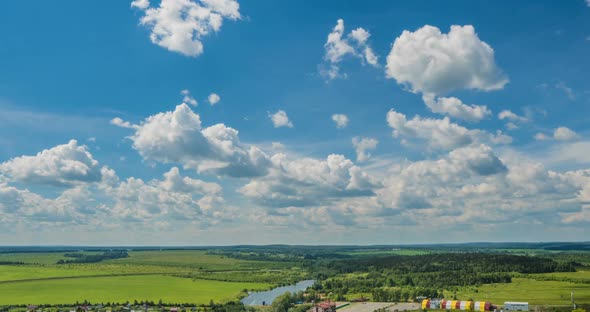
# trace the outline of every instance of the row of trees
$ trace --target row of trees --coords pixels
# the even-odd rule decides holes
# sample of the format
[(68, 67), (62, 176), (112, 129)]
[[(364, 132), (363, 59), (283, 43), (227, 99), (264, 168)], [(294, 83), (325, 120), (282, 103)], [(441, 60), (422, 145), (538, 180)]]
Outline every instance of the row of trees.
[(100, 254), (82, 254), (80, 253), (66, 254), (66, 256), (75, 258), (71, 260), (65, 260), (61, 259), (56, 263), (59, 264), (84, 263), (95, 263), (111, 259), (125, 258), (129, 256), (126, 251), (110, 251)]

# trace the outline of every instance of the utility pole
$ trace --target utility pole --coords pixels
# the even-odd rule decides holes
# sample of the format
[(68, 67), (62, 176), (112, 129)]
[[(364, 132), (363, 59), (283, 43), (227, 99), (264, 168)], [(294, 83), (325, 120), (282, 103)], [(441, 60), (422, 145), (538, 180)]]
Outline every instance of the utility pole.
[(576, 308), (577, 308), (575, 303), (574, 296), (574, 292), (572, 289), (571, 294), (571, 299), (573, 306), (574, 311)]

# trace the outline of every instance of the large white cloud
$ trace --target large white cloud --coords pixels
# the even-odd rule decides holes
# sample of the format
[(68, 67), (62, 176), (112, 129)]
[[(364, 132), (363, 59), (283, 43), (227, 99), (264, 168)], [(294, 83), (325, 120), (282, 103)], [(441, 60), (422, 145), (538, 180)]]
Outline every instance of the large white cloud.
[(194, 57), (203, 53), (203, 49), (202, 38), (208, 35), (212, 32), (216, 32), (220, 30), (224, 19), (236, 20), (240, 19), (239, 4), (236, 0), (201, 0), (199, 3), (191, 0), (161, 0), (159, 7), (149, 7), (149, 1), (137, 0), (132, 2), (132, 6), (142, 10), (145, 14), (140, 20), (141, 24), (149, 28), (151, 32), (150, 37), (152, 42), (171, 51)]
[(254, 179), (238, 190), (240, 193), (253, 200), (259, 205), (269, 207), (312, 207), (349, 197), (368, 196), (373, 194), (373, 190), (378, 186), (377, 182), (348, 159), (341, 155), (330, 154), (325, 160), (309, 158), (293, 158), (281, 153), (272, 156), (273, 168), (267, 177)]
[(490, 142), (496, 144), (508, 144), (512, 142), (512, 138), (499, 132), (494, 135), (484, 131), (478, 130), (471, 130), (457, 124), (450, 122), (448, 117), (440, 119), (423, 118), (419, 116), (415, 116), (410, 120), (403, 114), (390, 109), (386, 117), (388, 124), (393, 130), (393, 136), (397, 138), (401, 138), (405, 140), (414, 138), (426, 141), (429, 147), (435, 149), (443, 149), (450, 150), (477, 142)]
[(248, 146), (241, 143), (238, 137), (238, 131), (223, 124), (217, 124), (206, 128), (202, 128), (200, 116), (196, 114), (184, 103), (176, 107), (174, 111), (164, 112), (148, 117), (140, 125), (134, 125), (135, 133), (129, 137), (133, 142), (133, 148), (139, 152), (144, 159), (165, 163), (176, 163), (181, 164), (186, 168), (191, 168), (201, 172), (209, 171), (217, 174), (238, 177), (265, 175), (270, 162), (268, 156), (261, 150), (254, 146)]
[(66, 186), (70, 186), (77, 183), (92, 182), (99, 182), (102, 178), (101, 168), (85, 145), (78, 145), (77, 140), (70, 140), (67, 144), (59, 145), (52, 148), (41, 151), (34, 156), (23, 156), (17, 157), (0, 164), (0, 173), (10, 176), (12, 180), (28, 183)]
[(339, 64), (347, 57), (351, 56), (359, 58), (363, 61), (373, 66), (378, 66), (378, 58), (371, 48), (368, 44), (370, 33), (366, 30), (362, 28), (358, 28), (352, 31), (345, 37), (344, 21), (339, 19), (336, 25), (328, 36), (327, 40), (324, 46), (325, 50), (324, 60), (327, 62), (327, 68), (322, 69), (320, 73), (330, 79), (342, 78), (347, 76), (341, 73)]
[(455, 97), (441, 97), (435, 98), (435, 96), (431, 94), (425, 94), (422, 99), (432, 112), (441, 114), (445, 114), (455, 118), (465, 120), (471, 122), (478, 122), (490, 116), (493, 113), (484, 105), (471, 105), (465, 104), (459, 99)]
[(444, 34), (436, 27), (427, 25), (413, 32), (406, 30), (394, 41), (391, 51), (387, 57), (386, 72), (387, 77), (396, 79), (398, 83), (406, 85), (413, 92), (431, 93), (439, 95), (445, 94), (458, 89), (471, 89), (488, 91), (502, 89), (508, 80), (495, 63), (494, 51), (490, 45), (480, 40), (473, 26), (452, 26), (448, 34)]
[(174, 167), (165, 174), (162, 180), (152, 180), (146, 183), (141, 179), (131, 177), (113, 187), (106, 188), (106, 192), (114, 202), (109, 211), (118, 218), (128, 221), (141, 222), (163, 218), (169, 218), (173, 220), (182, 220), (186, 221), (203, 219), (209, 217), (215, 217), (224, 201), (221, 195), (221, 185), (181, 176), (178, 168)]

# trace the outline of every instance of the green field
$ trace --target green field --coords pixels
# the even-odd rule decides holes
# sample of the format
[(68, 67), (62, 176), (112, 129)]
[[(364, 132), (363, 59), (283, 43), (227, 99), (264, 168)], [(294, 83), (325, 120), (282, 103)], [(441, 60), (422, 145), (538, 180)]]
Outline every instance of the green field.
[[(570, 291), (575, 291), (577, 303), (590, 303), (590, 284), (586, 284), (557, 281), (539, 281), (531, 279), (521, 278), (514, 278), (512, 283), (504, 284), (489, 284), (483, 285), (477, 288), (471, 287), (462, 289), (457, 292), (457, 298), (463, 300), (468, 300), (468, 299), (489, 301), (495, 304), (502, 304), (506, 301), (525, 301), (534, 304), (566, 305), (571, 303), (570, 298)], [(447, 298), (453, 297), (453, 292), (449, 291), (444, 293)]]
[(165, 302), (188, 302), (198, 304), (205, 304), (212, 300), (218, 302), (235, 298), (240, 294), (243, 289), (266, 289), (271, 285), (260, 283), (223, 282), (206, 280), (194, 280), (167, 276), (158, 275), (154, 276), (127, 276), (59, 279), (28, 282), (0, 283), (0, 305), (17, 304), (71, 304), (77, 301), (89, 300), (91, 302), (121, 302), (137, 300), (150, 300), (157, 301), (161, 299)]
[[(61, 259), (68, 259), (63, 253), (54, 252), (0, 254), (0, 261), (20, 262), (27, 263), (20, 265), (0, 265), (0, 305), (33, 304), (72, 304), (86, 300), (95, 303), (138, 301), (146, 300), (174, 304), (178, 303), (207, 304), (212, 300), (222, 302), (239, 298), (245, 290), (261, 290), (294, 283), (301, 280), (313, 278), (305, 262), (296, 262), (303, 256), (281, 257), (281, 253), (273, 254), (265, 251), (257, 253), (237, 252), (238, 258), (233, 258), (219, 251), (191, 250), (129, 251), (128, 257), (93, 263), (82, 263), (56, 264)], [(536, 274), (513, 273), (512, 283), (485, 284), (478, 286), (460, 287), (456, 293), (458, 299), (486, 300), (500, 305), (505, 301), (527, 301), (531, 304), (569, 305), (571, 291), (575, 290), (577, 303), (590, 303), (590, 268), (580, 266), (577, 272), (567, 272)], [(415, 257), (441, 255), (438, 250), (428, 250), (417, 248), (390, 249), (359, 248), (338, 252), (352, 257), (345, 257), (346, 261), (365, 261), (373, 256), (377, 259), (385, 259), (387, 255)], [(357, 270), (350, 273), (341, 272), (335, 279), (349, 284), (350, 290), (357, 283), (372, 285), (377, 272)], [(363, 289), (359, 288), (341, 294), (348, 300), (363, 297), (371, 299), (373, 295), (370, 287)], [(444, 293), (446, 298), (452, 298), (455, 293), (451, 286)], [(243, 257), (257, 256), (259, 260)]]
[[(13, 262), (21, 262), (31, 264), (56, 264), (60, 260), (67, 260), (72, 258), (65, 257), (63, 252), (53, 252), (51, 253), (20, 253), (4, 254), (0, 253), (0, 262), (4, 261)], [(78, 252), (76, 253), (92, 254), (96, 254), (93, 252)]]
[[(124, 302), (128, 300), (148, 300), (170, 302), (188, 302), (198, 304), (207, 303), (211, 300), (223, 301), (237, 298), (244, 289), (253, 290), (268, 289), (283, 279), (282, 268), (288, 268), (292, 264), (267, 261), (249, 261), (208, 254), (204, 251), (145, 251), (129, 252), (128, 258), (110, 260), (97, 263), (65, 264), (57, 265), (59, 259), (69, 259), (62, 253), (26, 253), (2, 254), (2, 261), (23, 262), (28, 264), (22, 265), (0, 265), (0, 305), (15, 304), (70, 304), (80, 301), (88, 300), (92, 302)], [(292, 270), (286, 269), (286, 276)], [(301, 274), (299, 270), (294, 274)]]
[(187, 267), (206, 270), (249, 270), (285, 268), (291, 266), (287, 263), (281, 263), (266, 261), (253, 261), (237, 259), (216, 255), (208, 254), (204, 251), (186, 250), (180, 251), (145, 251), (129, 252), (129, 258), (116, 259), (106, 261), (103, 263), (141, 265)]

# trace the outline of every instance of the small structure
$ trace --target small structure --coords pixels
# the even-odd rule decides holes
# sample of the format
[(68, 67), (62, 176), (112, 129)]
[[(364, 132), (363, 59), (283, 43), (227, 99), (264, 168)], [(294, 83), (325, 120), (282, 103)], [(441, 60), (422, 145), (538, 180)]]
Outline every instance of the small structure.
[(504, 310), (509, 311), (529, 311), (529, 306), (528, 302), (504, 302)]
[(170, 312), (179, 312), (180, 311), (179, 308), (175, 307), (171, 307), (173, 308), (170, 308)]
[(336, 310), (336, 303), (329, 301), (324, 301), (326, 302), (322, 302), (315, 305), (308, 311), (310, 312), (335, 312)]
[(33, 311), (37, 310), (38, 306), (34, 305), (30, 305), (28, 306), (27, 307), (27, 311)]
[(431, 309), (456, 310), (468, 311), (483, 312), (488, 311), (492, 311), (496, 308), (491, 303), (482, 301), (474, 301), (446, 300), (428, 299), (424, 299), (421, 304), (421, 308), (424, 310)]

